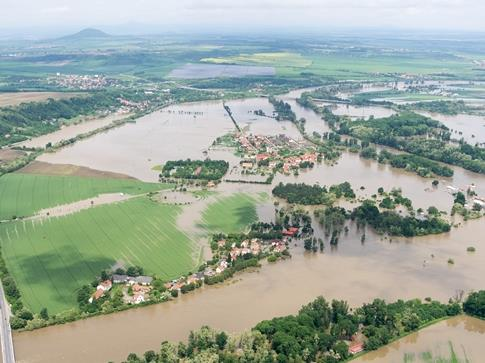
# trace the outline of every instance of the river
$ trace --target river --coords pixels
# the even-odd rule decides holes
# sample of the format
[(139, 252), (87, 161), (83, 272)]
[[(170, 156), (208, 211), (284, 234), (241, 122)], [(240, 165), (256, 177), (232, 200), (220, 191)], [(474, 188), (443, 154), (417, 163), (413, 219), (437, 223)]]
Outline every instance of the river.
[[(310, 254), (304, 252), (301, 242), (291, 247), (292, 259), (264, 265), (261, 269), (238, 275), (224, 285), (204, 287), (170, 302), (43, 329), (13, 335), (18, 362), (92, 362), (121, 361), (131, 352), (141, 353), (149, 349), (157, 349), (162, 340), (185, 340), (190, 331), (204, 325), (233, 332), (249, 329), (261, 320), (297, 312), (302, 305), (321, 295), (329, 299), (346, 299), (354, 307), (378, 297), (389, 300), (432, 297), (444, 301), (462, 290), (483, 289), (485, 270), (485, 224), (482, 219), (463, 223), (448, 234), (411, 239), (395, 238), (388, 240), (367, 230), (365, 243), (361, 243), (361, 232), (352, 224), (348, 236), (342, 237), (336, 249), (326, 245), (324, 253)], [(138, 121), (79, 142), (56, 153), (43, 156), (43, 161), (77, 164), (97, 169), (120, 172), (146, 180), (154, 180), (157, 174), (150, 168), (164, 160), (191, 157), (201, 157), (215, 138), (233, 129), (233, 125), (225, 113), (220, 102), (204, 102), (175, 106), (144, 117)], [(295, 180), (328, 185), (349, 180), (361, 196), (371, 196), (381, 185), (386, 189), (401, 187), (404, 195), (412, 199), (416, 208), (433, 205), (449, 212), (453, 199), (446, 191), (446, 185), (466, 186), (475, 183), (478, 194), (485, 195), (485, 177), (455, 167), (455, 177), (442, 180), (437, 188), (432, 188), (431, 180), (362, 159), (357, 154), (344, 154), (335, 166), (323, 164), (296, 177), (278, 175), (274, 182)], [(267, 127), (266, 122), (275, 124), (274, 133), (294, 134), (292, 126), (278, 123), (271, 119), (254, 116), (251, 111), (258, 109), (270, 110), (265, 99), (255, 99), (255, 103), (232, 100), (229, 104), (237, 120), (259, 133)], [(326, 127), (320, 117), (294, 104), (295, 92), (282, 97), (291, 102), (296, 114), (322, 130)], [(271, 192), (271, 186), (224, 183), (219, 188), (223, 191), (238, 191)], [(272, 206), (268, 205), (260, 211), (262, 219), (272, 219)], [(467, 253), (468, 246), (476, 247), (476, 253)], [(447, 263), (450, 258), (455, 261), (454, 266)]]

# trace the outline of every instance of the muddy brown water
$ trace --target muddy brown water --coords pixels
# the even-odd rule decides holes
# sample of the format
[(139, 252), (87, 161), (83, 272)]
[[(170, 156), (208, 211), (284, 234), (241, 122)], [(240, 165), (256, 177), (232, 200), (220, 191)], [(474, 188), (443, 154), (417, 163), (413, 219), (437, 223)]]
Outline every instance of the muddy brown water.
[(437, 113), (419, 112), (421, 114), (439, 121), (448, 127), (452, 133), (451, 138), (459, 140), (462, 138), (467, 142), (473, 145), (476, 143), (485, 143), (485, 116), (480, 116), (463, 114), (453, 115), (445, 115)]
[[(300, 307), (320, 295), (328, 297), (348, 300), (354, 307), (378, 297), (390, 300), (431, 297), (445, 301), (459, 290), (468, 290), (484, 287), (482, 277), (485, 273), (485, 241), (476, 237), (484, 234), (485, 230), (481, 221), (473, 221), (447, 235), (409, 240), (384, 240), (368, 231), (366, 243), (360, 244), (360, 233), (352, 228), (347, 238), (341, 240), (336, 250), (327, 245), (324, 254), (305, 254), (301, 242), (292, 248), (293, 259), (264, 266), (256, 272), (240, 274), (223, 286), (205, 287), (171, 302), (77, 322), (14, 335), (16, 351), (19, 362), (105, 362), (111, 360), (121, 361), (131, 352), (142, 352), (149, 349), (156, 349), (163, 340), (185, 340), (190, 331), (204, 325), (233, 332), (249, 329), (261, 320), (297, 312)], [(466, 253), (466, 248), (470, 243), (472, 235), (477, 251), (473, 254)], [(447, 263), (448, 258), (455, 259), (455, 265), (451, 266)]]
[(423, 353), (431, 353), (435, 360), (441, 362), (438, 358), (446, 359), (446, 362), (450, 361), (450, 343), (460, 362), (480, 363), (484, 361), (485, 353), (485, 347), (483, 343), (485, 340), (485, 321), (465, 316), (460, 316), (436, 324), (418, 332), (414, 333), (387, 346), (365, 355), (352, 362), (359, 363), (399, 363), (406, 362), (405, 357), (408, 356), (408, 361), (417, 362), (429, 362), (429, 360), (422, 359)]
[(67, 125), (56, 131), (51, 133), (33, 138), (17, 144), (18, 146), (22, 147), (24, 146), (30, 148), (44, 147), (49, 143), (55, 144), (63, 140), (68, 140), (84, 133), (90, 132), (111, 124), (112, 123), (121, 120), (130, 116), (130, 114), (122, 113), (115, 113), (104, 117), (88, 118), (75, 124)]
[[(367, 230), (365, 243), (361, 243), (361, 233), (352, 224), (348, 236), (342, 237), (336, 249), (326, 245), (325, 253), (305, 254), (301, 241), (291, 247), (292, 259), (274, 264), (266, 264), (256, 272), (240, 274), (224, 285), (205, 287), (171, 302), (28, 332), (13, 334), (18, 362), (92, 362), (121, 361), (131, 352), (141, 353), (149, 349), (157, 349), (162, 340), (185, 340), (190, 331), (204, 325), (233, 332), (239, 332), (250, 328), (261, 320), (297, 312), (300, 307), (321, 294), (328, 299), (346, 299), (354, 307), (378, 297), (389, 300), (432, 297), (444, 301), (461, 290), (484, 289), (485, 261), (485, 225), (482, 219), (465, 222), (447, 234), (410, 239), (384, 239)], [(234, 128), (218, 102), (205, 102), (171, 107), (172, 113), (165, 112), (149, 115), (140, 121), (81, 142), (50, 156), (49, 162), (76, 163), (98, 169), (123, 172), (141, 179), (152, 180), (154, 172), (149, 169), (160, 161), (182, 157), (199, 157), (216, 136)], [(449, 212), (453, 198), (445, 191), (448, 184), (463, 187), (475, 182), (478, 194), (485, 195), (485, 177), (456, 168), (454, 178), (442, 179), (438, 188), (431, 188), (431, 180), (361, 159), (355, 154), (345, 154), (335, 166), (321, 165), (296, 177), (278, 175), (273, 183), (281, 181), (317, 182), (328, 185), (349, 180), (355, 189), (364, 186), (358, 195), (369, 196), (382, 186), (386, 189), (401, 187), (404, 195), (412, 199), (416, 208), (433, 205)], [(270, 192), (272, 186), (223, 183), (217, 188), (223, 192)], [(263, 120), (254, 120), (249, 110), (258, 108), (236, 102), (229, 105), (242, 120), (247, 117), (252, 124)], [(274, 208), (269, 203), (257, 210), (263, 219), (273, 218)], [(180, 225), (188, 224), (198, 212), (194, 207), (194, 216), (186, 214)], [(187, 110), (203, 110), (204, 114), (196, 117)], [(477, 248), (475, 254), (465, 251), (470, 246)], [(301, 108), (295, 108), (297, 115), (303, 118)], [(455, 261), (454, 265), (447, 264), (450, 257)], [(317, 116), (313, 122), (323, 122)]]

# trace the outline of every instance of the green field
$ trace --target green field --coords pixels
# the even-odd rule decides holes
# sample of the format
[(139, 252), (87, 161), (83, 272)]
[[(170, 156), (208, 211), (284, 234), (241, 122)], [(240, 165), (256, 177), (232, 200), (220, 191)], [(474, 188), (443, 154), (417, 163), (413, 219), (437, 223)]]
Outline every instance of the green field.
[(127, 265), (138, 265), (143, 267), (148, 274), (155, 274), (165, 279), (171, 279), (189, 271), (194, 267), (201, 248), (191, 242), (187, 236), (176, 228), (176, 219), (181, 207), (164, 205), (155, 202), (146, 197), (138, 197), (124, 202), (94, 207), (65, 217), (4, 223), (0, 225), (0, 240), (3, 256), (10, 272), (19, 286), (24, 303), (34, 312), (38, 312), (43, 307), (47, 307), (53, 314), (76, 306), (76, 290), (84, 284), (90, 283), (103, 270), (111, 267), (119, 261)]
[(470, 60), (451, 57), (437, 57), (427, 53), (405, 54), (375, 54), (361, 53), (354, 54), (347, 52), (323, 53), (319, 55), (315, 52), (303, 55), (298, 53), (286, 52), (274, 52), (270, 53), (264, 53), (242, 54), (228, 57), (206, 58), (200, 60), (204, 62), (222, 64), (263, 65), (275, 67), (279, 76), (297, 76), (304, 72), (324, 76), (334, 76), (340, 78), (351, 78), (356, 79), (365, 78), (372, 74), (396, 73), (423, 74), (451, 73), (466, 76), (472, 75), (474, 66)]
[(90, 178), (70, 176), (49, 176), (29, 174), (11, 173), (0, 177), (0, 220), (11, 219), (15, 216), (20, 217), (30, 216), (42, 209), (70, 203), (94, 197), (103, 193), (113, 193), (120, 192), (134, 195), (167, 188), (167, 185), (152, 183), (146, 183), (136, 180), (124, 179)]
[(212, 233), (220, 232), (225, 233), (233, 233), (242, 231), (249, 225), (257, 220), (256, 204), (257, 204), (260, 198), (251, 196), (243, 193), (239, 193), (226, 197), (221, 197), (215, 202), (209, 205), (202, 215), (202, 220), (199, 222), (201, 227)]

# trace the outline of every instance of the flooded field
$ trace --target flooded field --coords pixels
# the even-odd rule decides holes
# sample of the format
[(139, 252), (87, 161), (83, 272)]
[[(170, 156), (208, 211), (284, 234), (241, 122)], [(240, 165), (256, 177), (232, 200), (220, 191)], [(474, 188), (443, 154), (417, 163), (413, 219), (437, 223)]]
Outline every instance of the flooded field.
[(54, 144), (67, 139), (73, 138), (81, 134), (89, 132), (108, 125), (114, 122), (130, 116), (129, 114), (123, 114), (115, 113), (117, 114), (112, 114), (105, 117), (100, 117), (92, 119), (87, 119), (76, 124), (64, 126), (59, 130), (52, 133), (33, 138), (29, 140), (19, 143), (18, 146), (24, 146), (30, 148), (45, 147), (48, 142)]
[(174, 160), (190, 158), (195, 159), (205, 158), (204, 154), (216, 138), (233, 130), (234, 126), (222, 106), (221, 102), (212, 102), (185, 104), (173, 106), (140, 118), (136, 123), (131, 123), (119, 128), (102, 133), (63, 149), (55, 153), (42, 155), (38, 160), (54, 163), (74, 164), (101, 170), (123, 173), (145, 181), (156, 181), (159, 173), (151, 168), (170, 160)]
[[(292, 122), (288, 121), (277, 121), (272, 117), (274, 108), (273, 107), (266, 98), (250, 98), (252, 99), (228, 101), (226, 104), (231, 108), (233, 115), (241, 128), (247, 128), (249, 132), (254, 134), (271, 135), (285, 134), (287, 136), (296, 140), (301, 140), (302, 136)], [(257, 110), (261, 110), (268, 116), (258, 116), (253, 113)]]
[(345, 104), (338, 104), (320, 103), (321, 106), (329, 106), (334, 114), (341, 116), (348, 116), (352, 118), (360, 118), (367, 119), (372, 116), (375, 118), (382, 118), (391, 116), (396, 113), (396, 112), (391, 109), (379, 106), (356, 106)]
[(434, 113), (418, 112), (421, 114), (439, 121), (448, 127), (452, 132), (452, 138), (459, 140), (462, 138), (467, 142), (473, 145), (476, 143), (485, 143), (485, 116), (478, 116), (462, 114), (456, 115), (446, 115)]
[(260, 66), (227, 65), (227, 64), (187, 64), (185, 65), (173, 70), (168, 76), (172, 78), (183, 79), (202, 79), (206, 78), (229, 77), (256, 76), (270, 76), (275, 75), (275, 71), (274, 67)]
[(414, 362), (418, 363), (423, 362), (452, 362), (450, 349), (454, 349), (453, 350), (460, 362), (478, 363), (483, 362), (485, 355), (485, 347), (483, 343), (485, 340), (485, 321), (476, 319), (469, 317), (460, 316), (438, 323), (423, 330), (412, 334), (374, 352), (369, 353), (353, 361), (356, 363), (395, 363)]
[[(261, 269), (239, 275), (221, 286), (207, 286), (170, 302), (35, 331), (13, 334), (18, 361), (27, 363), (56, 362), (92, 362), (121, 361), (131, 352), (139, 353), (149, 349), (157, 349), (162, 340), (185, 340), (191, 330), (207, 325), (232, 332), (239, 332), (250, 328), (261, 320), (297, 312), (300, 307), (321, 294), (328, 299), (346, 299), (354, 307), (378, 297), (390, 300), (432, 297), (444, 301), (462, 291), (484, 288), (483, 279), (485, 272), (485, 224), (482, 219), (462, 223), (448, 234), (410, 239), (398, 238), (386, 239), (367, 230), (365, 243), (361, 243), (361, 232), (351, 223), (349, 232), (335, 248), (326, 243), (324, 253), (306, 254), (301, 241), (291, 246), (292, 259), (264, 265)], [(219, 101), (174, 106), (144, 117), (138, 121), (83, 141), (54, 154), (43, 155), (42, 160), (55, 163), (74, 164), (131, 175), (144, 180), (156, 180), (157, 172), (150, 169), (166, 160), (185, 158), (202, 158), (214, 139), (235, 128)], [(465, 188), (474, 182), (478, 195), (485, 195), (485, 177), (456, 167), (454, 178), (440, 180), (438, 187), (432, 188), (430, 180), (364, 159), (355, 154), (345, 154), (334, 166), (323, 164), (296, 177), (277, 175), (273, 183), (294, 181), (327, 185), (349, 181), (360, 196), (371, 196), (381, 186), (388, 190), (400, 186), (404, 196), (412, 198), (415, 208), (433, 205), (449, 213), (454, 198), (446, 192), (447, 184)], [(237, 120), (254, 133), (295, 133), (294, 125), (277, 122), (272, 118), (255, 116), (252, 111), (262, 109), (270, 115), (272, 108), (265, 99), (228, 102)], [(189, 206), (177, 222), (191, 235), (202, 234), (193, 224), (210, 200), (210, 196)], [(298, 117), (307, 118), (307, 131), (325, 132), (326, 125), (319, 116), (296, 105), (294, 100), (298, 94), (293, 92), (282, 97), (292, 105)], [(271, 193), (272, 185), (223, 183), (215, 189), (218, 193), (229, 194), (241, 191), (248, 193)], [(260, 219), (268, 221), (274, 219), (274, 208), (271, 200), (257, 208)], [(227, 159), (233, 166), (239, 160), (226, 150), (209, 150), (209, 156)], [(469, 245), (477, 248), (475, 253), (466, 252)], [(317, 237), (324, 233), (317, 226)], [(454, 265), (447, 264), (449, 259), (454, 259)]]

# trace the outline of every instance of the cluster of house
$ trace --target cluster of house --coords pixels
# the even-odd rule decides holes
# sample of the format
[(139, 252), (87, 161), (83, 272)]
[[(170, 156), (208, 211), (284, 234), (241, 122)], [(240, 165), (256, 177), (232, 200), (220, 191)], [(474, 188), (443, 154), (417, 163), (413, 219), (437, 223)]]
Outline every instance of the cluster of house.
[(298, 156), (289, 157), (284, 159), (283, 170), (284, 174), (289, 174), (291, 169), (299, 168), (302, 163), (306, 162), (314, 164), (317, 162), (317, 154), (314, 152), (310, 153), (305, 153), (304, 155)]
[(198, 272), (186, 277), (182, 277), (178, 279), (175, 279), (171, 281), (164, 284), (164, 286), (167, 290), (172, 291), (180, 291), (185, 285), (196, 284), (203, 281), (206, 274), (203, 272)]
[(148, 108), (150, 104), (150, 102), (146, 100), (144, 101), (139, 102), (135, 102), (124, 99), (120, 97), (118, 100), (122, 106), (122, 110), (129, 111), (133, 111), (137, 110), (140, 111), (144, 110)]
[(110, 280), (101, 281), (98, 285), (95, 292), (89, 299), (89, 303), (91, 303), (95, 300), (97, 300), (103, 296), (107, 292), (111, 289), (113, 284), (126, 284), (127, 286), (131, 286), (134, 295), (127, 299), (125, 299), (127, 303), (133, 303), (137, 304), (142, 302), (147, 301), (153, 279), (151, 276), (140, 276), (134, 277), (126, 275), (114, 274)]
[(273, 136), (257, 135), (248, 135), (241, 133), (237, 135), (237, 140), (245, 152), (245, 157), (240, 164), (243, 169), (248, 170), (252, 169), (258, 165), (262, 161), (269, 160), (268, 165), (268, 169), (274, 169), (278, 163), (283, 162), (283, 172), (289, 174), (291, 169), (299, 168), (303, 162), (316, 163), (318, 158), (316, 152), (307, 152), (303, 155), (297, 156), (281, 157), (278, 152), (284, 147), (285, 149), (302, 150), (308, 147), (284, 135)]
[[(261, 244), (258, 239), (254, 238), (250, 240), (246, 240), (241, 243), (241, 247), (237, 247), (235, 243), (232, 244), (229, 254), (231, 258), (231, 261), (236, 261), (239, 256), (243, 256), (248, 254), (259, 255), (262, 250)], [(217, 242), (219, 248), (223, 248), (226, 244), (226, 240), (221, 240)]]
[(138, 304), (143, 302), (148, 301), (148, 295), (151, 290), (151, 284), (154, 279), (150, 276), (138, 276), (134, 277), (126, 275), (114, 274), (112, 277), (113, 283), (118, 284), (125, 284), (132, 289), (133, 295), (124, 294), (124, 302), (132, 304)]
[[(278, 239), (271, 240), (268, 244), (263, 244), (261, 240), (254, 238), (252, 239), (244, 240), (238, 248), (234, 242), (231, 246), (227, 256), (221, 258), (215, 266), (209, 266), (202, 272), (198, 272), (186, 277), (182, 277), (168, 282), (164, 285), (167, 290), (172, 291), (176, 290), (179, 291), (186, 285), (191, 284), (196, 284), (204, 281), (205, 277), (212, 277), (223, 273), (230, 265), (229, 261), (234, 261), (243, 256), (249, 254), (258, 255), (262, 252), (269, 251), (281, 253), (287, 249), (287, 241), (286, 237), (282, 240)], [(226, 240), (221, 238), (217, 243), (219, 249), (226, 249)], [(296, 232), (299, 230), (296, 227)]]
[(93, 294), (89, 299), (89, 303), (91, 303), (95, 300), (97, 300), (103, 296), (107, 291), (111, 290), (112, 286), (112, 281), (110, 280), (104, 280), (106, 281), (102, 281), (97, 285), (96, 290)]
[(267, 153), (271, 154), (275, 154), (283, 147), (291, 149), (296, 149), (300, 147), (300, 143), (289, 137), (283, 134), (273, 136), (259, 135), (255, 135), (251, 134), (247, 135), (244, 133), (239, 133), (236, 135), (236, 139), (246, 154), (254, 156), (258, 153), (263, 150)]
[(59, 86), (67, 88), (83, 90), (88, 90), (99, 89), (104, 88), (108, 86), (112, 86), (116, 85), (116, 80), (107, 78), (101, 75), (85, 75), (65, 74), (57, 73), (55, 77), (48, 79), (48, 83), (53, 83)]

